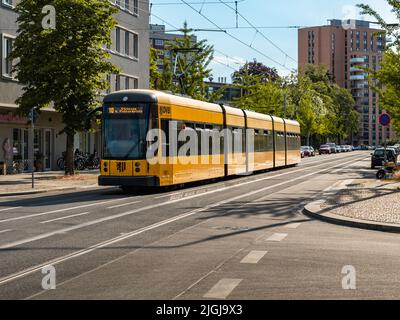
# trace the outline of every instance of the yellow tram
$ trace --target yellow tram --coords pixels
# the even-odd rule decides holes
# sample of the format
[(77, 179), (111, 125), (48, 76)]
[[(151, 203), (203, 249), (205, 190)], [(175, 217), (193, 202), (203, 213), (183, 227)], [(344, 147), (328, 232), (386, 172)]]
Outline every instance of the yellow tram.
[(148, 90), (125, 90), (106, 95), (102, 108), (103, 113), (102, 130), (103, 149), (99, 184), (120, 186), (124, 188), (137, 187), (159, 187), (184, 184), (190, 182), (220, 178), (234, 175), (249, 174), (256, 171), (296, 165), (301, 161), (300, 152), (300, 127), (298, 122), (221, 105), (204, 102), (163, 92)]

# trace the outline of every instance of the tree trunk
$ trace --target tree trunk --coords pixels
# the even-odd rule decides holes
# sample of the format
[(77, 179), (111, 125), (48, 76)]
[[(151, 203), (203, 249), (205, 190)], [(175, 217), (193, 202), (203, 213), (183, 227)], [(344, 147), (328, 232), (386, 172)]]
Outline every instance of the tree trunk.
[(310, 144), (310, 133), (307, 133), (306, 140), (306, 145), (309, 146)]
[(74, 134), (67, 133), (66, 155), (65, 170), (65, 175), (74, 175)]

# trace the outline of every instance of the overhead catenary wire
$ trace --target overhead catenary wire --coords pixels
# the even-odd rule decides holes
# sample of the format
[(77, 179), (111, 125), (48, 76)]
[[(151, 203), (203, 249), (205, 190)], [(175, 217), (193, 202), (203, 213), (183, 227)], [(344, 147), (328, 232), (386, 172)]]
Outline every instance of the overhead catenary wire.
[(259, 34), (267, 41), (273, 46), (286, 56), (288, 58), (292, 60), (297, 63), (298, 63), (298, 61), (290, 56), (289, 54), (282, 49), (270, 39), (252, 23), (242, 14), (235, 8), (229, 5), (228, 3), (221, 0), (218, 1), (223, 4), (227, 7), (229, 8), (237, 14), (249, 24), (256, 32), (256, 34)]
[(272, 58), (261, 51), (243, 41), (243, 40), (237, 37), (225, 30), (224, 30), (213, 21), (205, 15), (202, 13), (198, 11), (188, 2), (184, 0), (180, 0), (193, 10), (199, 14), (210, 23), (233, 39), (237, 41), (256, 52), (274, 63), (289, 71), (293, 71), (290, 69), (285, 65)]
[[(225, 53), (220, 50), (214, 48), (214, 51), (219, 53), (228, 59), (232, 61), (235, 61), (238, 65), (242, 65), (245, 63), (241, 60), (240, 60), (237, 58), (232, 57)], [(153, 16), (161, 21), (165, 24), (173, 28), (175, 29), (173, 30), (181, 30), (174, 25), (170, 23), (164, 19), (152, 13)], [(237, 70), (228, 64), (225, 64), (222, 62), (214, 59), (213, 61), (222, 65), (224, 65), (229, 68), (236, 71)]]

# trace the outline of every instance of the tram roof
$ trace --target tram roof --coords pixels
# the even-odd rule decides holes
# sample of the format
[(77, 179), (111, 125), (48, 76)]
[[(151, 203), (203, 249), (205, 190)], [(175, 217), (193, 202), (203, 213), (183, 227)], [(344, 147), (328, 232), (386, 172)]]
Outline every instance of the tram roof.
[(183, 106), (189, 108), (199, 109), (216, 112), (218, 113), (222, 113), (222, 109), (219, 105), (201, 101), (182, 96), (175, 95), (161, 91), (151, 90), (131, 89), (133, 90), (124, 90), (112, 93), (106, 96), (103, 101), (106, 102), (131, 102), (152, 103), (167, 104), (172, 105)]

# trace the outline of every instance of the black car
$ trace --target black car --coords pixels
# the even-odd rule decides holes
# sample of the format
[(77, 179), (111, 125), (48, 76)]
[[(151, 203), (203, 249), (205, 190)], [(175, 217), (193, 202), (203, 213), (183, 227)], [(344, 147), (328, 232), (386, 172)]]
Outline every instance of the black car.
[[(385, 149), (383, 148), (377, 148), (371, 155), (371, 169), (375, 169), (376, 166), (381, 166), (384, 164), (385, 156)], [(386, 150), (386, 160), (394, 162), (396, 161), (396, 152), (394, 149), (388, 148)]]

